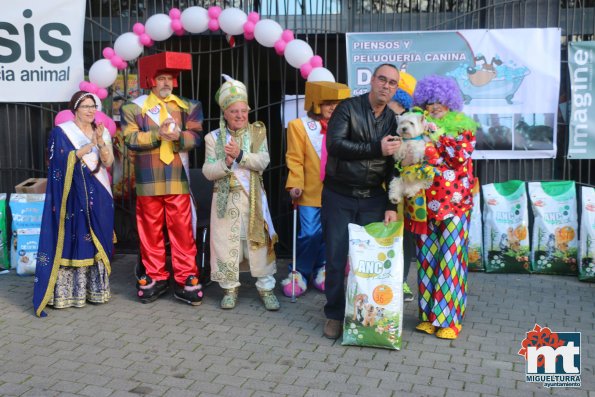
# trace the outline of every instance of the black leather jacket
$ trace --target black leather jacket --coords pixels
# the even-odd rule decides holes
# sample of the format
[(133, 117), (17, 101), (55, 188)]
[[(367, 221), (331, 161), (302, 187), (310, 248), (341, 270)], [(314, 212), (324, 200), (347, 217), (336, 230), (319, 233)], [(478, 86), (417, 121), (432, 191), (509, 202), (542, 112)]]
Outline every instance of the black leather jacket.
[(396, 134), (397, 124), (394, 112), (387, 107), (379, 117), (376, 119), (369, 100), (369, 93), (344, 100), (337, 107), (333, 113), (328, 125), (326, 145), (328, 154), (324, 186), (338, 193), (357, 198), (368, 198), (386, 194), (386, 190), (394, 172), (394, 161), (392, 156), (383, 156), (381, 149), (381, 139), (388, 134)]

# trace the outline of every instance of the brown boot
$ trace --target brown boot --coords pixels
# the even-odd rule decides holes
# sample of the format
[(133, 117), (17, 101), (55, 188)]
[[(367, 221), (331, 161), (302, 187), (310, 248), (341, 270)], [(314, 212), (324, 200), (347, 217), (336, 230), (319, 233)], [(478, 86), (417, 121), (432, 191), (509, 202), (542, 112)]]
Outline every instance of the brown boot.
[(330, 339), (337, 339), (340, 337), (342, 329), (342, 322), (338, 320), (331, 319), (327, 319), (324, 328), (324, 336)]

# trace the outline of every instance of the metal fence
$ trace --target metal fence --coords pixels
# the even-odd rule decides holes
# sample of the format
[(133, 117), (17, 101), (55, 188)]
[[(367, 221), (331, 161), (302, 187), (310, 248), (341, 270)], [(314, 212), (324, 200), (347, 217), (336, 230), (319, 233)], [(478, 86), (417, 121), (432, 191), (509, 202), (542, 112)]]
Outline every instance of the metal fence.
[[(113, 42), (120, 34), (132, 30), (133, 23), (142, 22), (155, 13), (167, 13), (173, 6), (182, 9), (195, 5), (207, 8), (213, 5), (242, 8), (246, 12), (257, 11), (264, 17), (274, 19), (309, 43), (316, 54), (321, 55), (338, 81), (346, 81), (345, 32), (446, 30), (453, 29), (485, 29), (558, 27), (562, 30), (560, 103), (571, 99), (567, 65), (567, 46), (569, 41), (592, 40), (595, 29), (595, 1), (511, 0), (346, 0), (209, 1), (176, 0), (88, 0), (85, 36), (85, 64), (87, 68), (100, 57), (103, 47), (113, 47)], [(297, 70), (290, 66), (270, 48), (236, 37), (234, 46), (219, 32), (206, 32), (198, 35), (175, 36), (145, 51), (145, 55), (165, 50), (191, 52), (193, 59), (193, 70), (182, 77), (179, 92), (182, 96), (199, 99), (203, 104), (205, 117), (204, 130), (208, 131), (218, 128), (220, 113), (213, 97), (221, 82), (221, 73), (226, 73), (246, 83), (250, 91), (251, 119), (263, 121), (267, 125), (271, 163), (265, 174), (265, 187), (268, 193), (274, 221), (280, 235), (279, 254), (289, 253), (291, 228), (290, 205), (284, 186), (286, 176), (284, 120), (281, 109), (285, 96), (304, 92), (304, 82)], [(4, 144), (0, 148), (0, 191), (12, 191), (15, 185), (26, 178), (46, 176), (46, 141), (55, 115), (66, 104), (2, 103), (0, 107), (0, 128)], [(558, 155), (556, 159), (528, 160), (524, 159), (475, 161), (476, 171), (482, 183), (498, 182), (510, 179), (533, 180), (567, 179), (590, 185), (595, 184), (592, 161), (567, 160), (566, 156), (568, 141), (568, 113), (558, 116)], [(124, 196), (117, 199), (117, 233), (122, 246), (136, 247), (133, 196)], [(192, 167), (200, 167), (204, 158), (204, 147), (191, 155)], [(123, 81), (128, 82), (127, 73), (136, 73), (136, 66), (133, 62), (125, 72)], [(131, 168), (125, 161), (121, 172), (128, 174)], [(124, 147), (118, 154), (123, 159), (128, 158)], [(128, 93), (126, 85), (121, 92)]]

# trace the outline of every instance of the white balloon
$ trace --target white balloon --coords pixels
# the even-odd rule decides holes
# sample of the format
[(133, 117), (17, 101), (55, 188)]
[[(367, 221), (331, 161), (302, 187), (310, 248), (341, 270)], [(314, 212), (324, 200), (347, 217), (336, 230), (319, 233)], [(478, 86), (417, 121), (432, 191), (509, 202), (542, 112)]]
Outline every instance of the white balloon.
[(131, 32), (128, 32), (121, 35), (115, 40), (114, 45), (114, 50), (119, 57), (126, 61), (134, 60), (140, 55), (144, 52), (144, 46), (141, 44), (138, 36)]
[(258, 43), (265, 47), (274, 47), (276, 41), (280, 39), (283, 32), (283, 28), (275, 21), (268, 19), (264, 19), (256, 23), (254, 33), (255, 38)]
[(284, 54), (286, 59), (289, 64), (295, 68), (300, 68), (301, 65), (308, 62), (313, 55), (313, 51), (308, 43), (300, 39), (296, 39), (289, 42), (285, 48)]
[(322, 81), (332, 82), (336, 82), (336, 81), (332, 73), (327, 69), (323, 67), (317, 67), (319, 68), (314, 68), (308, 76), (307, 81), (311, 82)]
[(243, 34), (243, 26), (247, 19), (247, 15), (241, 10), (237, 8), (227, 8), (223, 10), (218, 19), (220, 25), (220, 29), (224, 32), (231, 35), (236, 35)]
[(149, 17), (145, 24), (145, 30), (148, 35), (155, 41), (163, 41), (167, 39), (172, 36), (173, 30), (171, 27), (171, 19), (168, 15), (164, 14), (156, 14), (150, 17)]
[(102, 88), (106, 88), (112, 85), (115, 81), (117, 77), (118, 72), (117, 68), (112, 65), (110, 60), (106, 59), (100, 59), (94, 63), (91, 67), (89, 71), (89, 78), (90, 82)]
[(208, 25), (209, 19), (208, 12), (205, 8), (197, 6), (193, 6), (186, 9), (182, 12), (181, 17), (181, 21), (184, 28), (188, 32), (197, 34), (204, 32), (208, 29)]

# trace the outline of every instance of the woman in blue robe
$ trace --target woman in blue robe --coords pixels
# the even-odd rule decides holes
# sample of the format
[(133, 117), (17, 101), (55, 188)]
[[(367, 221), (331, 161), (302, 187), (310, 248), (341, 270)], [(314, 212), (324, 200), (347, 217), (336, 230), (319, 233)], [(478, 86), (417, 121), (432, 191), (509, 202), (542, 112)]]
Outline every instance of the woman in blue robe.
[(75, 116), (74, 120), (60, 124), (51, 131), (48, 143), (49, 159), (48, 178), (36, 267), (33, 301), (35, 314), (41, 317), (47, 316), (44, 310), (47, 305), (60, 308), (85, 306), (86, 301), (94, 303), (106, 303), (110, 298), (109, 278), (111, 261), (114, 249), (114, 207), (109, 177), (106, 169), (113, 161), (111, 138), (103, 126), (94, 122), (98, 101), (92, 94), (82, 91), (73, 94), (69, 107)]

